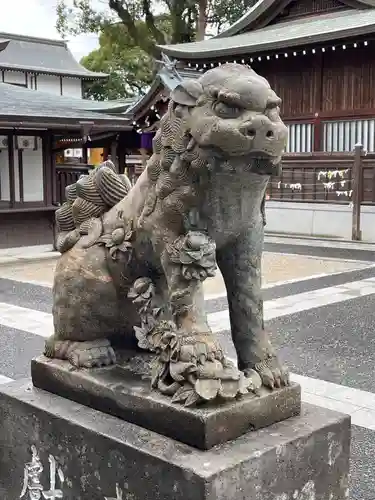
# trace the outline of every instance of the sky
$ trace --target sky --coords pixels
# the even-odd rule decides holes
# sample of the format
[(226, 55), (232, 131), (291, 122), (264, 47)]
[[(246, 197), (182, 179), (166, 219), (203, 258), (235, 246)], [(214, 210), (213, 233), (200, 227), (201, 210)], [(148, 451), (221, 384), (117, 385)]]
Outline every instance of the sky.
[[(0, 18), (0, 32), (14, 33), (45, 38), (62, 39), (55, 29), (56, 19), (56, 0), (10, 0), (6, 2), (2, 0), (7, 6), (2, 6)], [(67, 40), (69, 47), (76, 59), (79, 60), (84, 56), (97, 47), (98, 41), (95, 35), (84, 35)]]

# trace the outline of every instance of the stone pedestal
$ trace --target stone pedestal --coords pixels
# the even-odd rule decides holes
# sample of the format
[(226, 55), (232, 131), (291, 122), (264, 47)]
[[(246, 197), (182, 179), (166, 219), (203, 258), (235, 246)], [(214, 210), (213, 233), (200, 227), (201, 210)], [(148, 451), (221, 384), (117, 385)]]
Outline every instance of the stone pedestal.
[(119, 417), (127, 421), (200, 449), (209, 449), (214, 446), (236, 438), (249, 431), (258, 429), (300, 414), (301, 404), (300, 386), (295, 384), (272, 391), (262, 387), (259, 395), (249, 394), (238, 400), (201, 406), (197, 408), (187, 408), (179, 404), (172, 403), (170, 397), (164, 396), (151, 388), (150, 360), (152, 355), (143, 354), (135, 355), (133, 351), (128, 357), (123, 352), (121, 363), (107, 367), (91, 369), (74, 369), (69, 362), (40, 356), (32, 361), (31, 369), (34, 386), (96, 409)]
[[(24, 487), (26, 492), (23, 498), (27, 499), (31, 488), (40, 492), (40, 483), (49, 496), (44, 498), (62, 498), (66, 500), (243, 500), (343, 500), (348, 498), (350, 423), (349, 417), (316, 407), (304, 405), (300, 416), (290, 418), (264, 429), (249, 432), (236, 439), (214, 447), (207, 451), (202, 451), (120, 419), (33, 387), (30, 381), (22, 381), (0, 387), (0, 499), (5, 500), (19, 498)], [(52, 496), (54, 489), (61, 489), (61, 496)]]

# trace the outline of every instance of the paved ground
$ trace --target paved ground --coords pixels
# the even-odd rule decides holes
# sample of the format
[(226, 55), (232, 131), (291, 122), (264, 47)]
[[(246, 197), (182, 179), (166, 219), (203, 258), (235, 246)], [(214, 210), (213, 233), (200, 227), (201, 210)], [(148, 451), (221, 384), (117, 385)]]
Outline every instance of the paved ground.
[[(338, 273), (358, 269), (363, 269), (375, 263), (344, 260), (332, 258), (319, 257), (280, 253), (267, 252), (264, 252), (262, 265), (263, 269), (263, 284), (266, 286), (280, 282), (300, 280), (300, 279)], [(23, 282), (38, 284), (48, 286), (52, 286), (54, 272), (57, 259), (52, 258), (34, 262), (20, 262), (0, 265), (0, 278), (5, 278)], [(218, 294), (223, 293), (224, 283), (219, 271), (216, 277), (208, 279), (204, 284), (206, 294)]]
[[(374, 387), (375, 335), (375, 317), (373, 313), (375, 306), (375, 254), (370, 250), (357, 250), (338, 248), (318, 248), (310, 245), (272, 243), (266, 245), (267, 251), (264, 256), (265, 306), (266, 323), (282, 356), (293, 372), (293, 378), (302, 384), (304, 401), (351, 414), (353, 424), (351, 500), (374, 500), (375, 478), (375, 391)], [(51, 333), (52, 327), (50, 286), (54, 262), (48, 260), (38, 263), (0, 266), (0, 383), (29, 376), (29, 359), (42, 351), (45, 337)], [(221, 279), (220, 277), (206, 284), (207, 309), (211, 326), (218, 332), (229, 354), (235, 356), (228, 332), (229, 325), (226, 300)], [(308, 256), (304, 256), (304, 248), (308, 249)]]

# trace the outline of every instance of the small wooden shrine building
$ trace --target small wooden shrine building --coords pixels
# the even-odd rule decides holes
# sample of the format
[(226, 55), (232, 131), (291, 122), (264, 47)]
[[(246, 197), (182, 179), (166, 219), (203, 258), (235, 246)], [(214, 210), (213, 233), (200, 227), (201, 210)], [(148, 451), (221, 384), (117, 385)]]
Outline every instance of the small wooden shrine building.
[(259, 0), (240, 20), (216, 37), (193, 43), (159, 46), (160, 51), (171, 59), (180, 71), (193, 70), (199, 73), (226, 62), (239, 62), (249, 64), (260, 74), (267, 78), (282, 100), (282, 116), (289, 128), (289, 139), (284, 160), (283, 178), (270, 184), (269, 194), (272, 200), (341, 203), (351, 202), (352, 154), (355, 145), (361, 143), (367, 154), (361, 170), (361, 189), (360, 198), (363, 203), (375, 204), (375, 0)]
[[(130, 105), (129, 101), (99, 102), (82, 99), (82, 87), (84, 80), (93, 80), (108, 77), (104, 74), (90, 72), (78, 63), (68, 49), (65, 42), (0, 33), (0, 248), (47, 244), (52, 244), (54, 240), (54, 211), (64, 199), (64, 190), (66, 185), (77, 180), (80, 174), (87, 172), (89, 165), (88, 151), (93, 148), (108, 148), (117, 158), (123, 135), (132, 129), (131, 123), (124, 113)], [(63, 152), (69, 149), (80, 151), (80, 156), (72, 164)]]
[(201, 71), (227, 61), (248, 63), (258, 72), (267, 78), (283, 100), (282, 115), (290, 127), (290, 138), (287, 151), (293, 153), (308, 153), (314, 151), (351, 151), (359, 140), (370, 153), (375, 150), (375, 0), (260, 0), (236, 23), (217, 37), (199, 42), (159, 47), (165, 54), (177, 60), (181, 66)]

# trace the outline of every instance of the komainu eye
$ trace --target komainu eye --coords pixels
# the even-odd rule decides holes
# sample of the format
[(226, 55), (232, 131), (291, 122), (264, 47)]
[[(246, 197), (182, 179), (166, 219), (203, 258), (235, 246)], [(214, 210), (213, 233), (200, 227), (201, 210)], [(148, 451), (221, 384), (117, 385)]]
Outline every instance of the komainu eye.
[(235, 106), (231, 106), (220, 101), (214, 104), (214, 110), (216, 114), (220, 117), (227, 118), (233, 118), (239, 116), (241, 113), (241, 108)]

